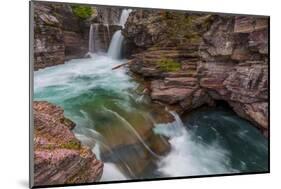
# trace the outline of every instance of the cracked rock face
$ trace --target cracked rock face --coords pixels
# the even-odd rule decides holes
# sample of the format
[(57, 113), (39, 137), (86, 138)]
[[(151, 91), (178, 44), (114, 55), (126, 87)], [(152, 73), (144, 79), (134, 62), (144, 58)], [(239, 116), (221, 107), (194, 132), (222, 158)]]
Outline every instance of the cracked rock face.
[(33, 105), (34, 119), (34, 185), (37, 186), (48, 185), (67, 184), (90, 183), (100, 180), (103, 170), (103, 164), (101, 161), (97, 160), (91, 149), (86, 146), (82, 145), (71, 130), (75, 125), (72, 121), (64, 117), (63, 110), (59, 107), (47, 102), (41, 101), (35, 101)]
[[(193, 16), (189, 14), (173, 13), (173, 17), (160, 12), (138, 11), (138, 10), (130, 14), (124, 31), (126, 43), (131, 44), (131, 47), (136, 47), (137, 51), (131, 51), (129, 57), (131, 58), (129, 66), (131, 71), (141, 75), (150, 81), (150, 94), (152, 99), (156, 101), (160, 101), (166, 104), (180, 106), (183, 111), (188, 111), (205, 104), (213, 105), (216, 100), (222, 100), (227, 102), (238, 115), (252, 122), (267, 136), (268, 126), (268, 18), (264, 17), (243, 16), (197, 15)], [(180, 65), (178, 69), (168, 70), (163, 70), (159, 63), (164, 60), (170, 62), (176, 62)], [(168, 45), (163, 45), (163, 41), (155, 36), (153, 42), (151, 37), (174, 30), (175, 34), (173, 38), (169, 37), (165, 39)], [(183, 21), (182, 26), (173, 29), (172, 26), (179, 20)], [(163, 27), (154, 27), (155, 23), (155, 19), (161, 22)], [(141, 45), (138, 41), (139, 37), (144, 38)], [(154, 28), (154, 30), (148, 30), (143, 28)], [(182, 39), (184, 35), (188, 39)], [(187, 41), (182, 43), (178, 41)]]
[(71, 9), (69, 5), (55, 5), (48, 3), (34, 2), (34, 68), (35, 70), (46, 67), (62, 64), (67, 60), (71, 58), (76, 58), (83, 57), (88, 50), (88, 40), (84, 33), (88, 31), (87, 26), (83, 23), (73, 14)]

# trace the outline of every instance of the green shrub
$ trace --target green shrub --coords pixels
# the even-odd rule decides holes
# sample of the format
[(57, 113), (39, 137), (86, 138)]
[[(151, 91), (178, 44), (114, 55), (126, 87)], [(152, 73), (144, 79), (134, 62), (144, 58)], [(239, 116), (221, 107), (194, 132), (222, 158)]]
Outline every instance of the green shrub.
[(156, 62), (156, 63), (160, 69), (161, 71), (170, 72), (175, 72), (180, 70), (181, 68), (181, 64), (172, 59), (163, 59)]
[(80, 5), (75, 5), (71, 6), (72, 8), (72, 10), (75, 16), (79, 17), (79, 18), (84, 20), (90, 17), (91, 17), (91, 16), (93, 13), (93, 11), (91, 7), (90, 6)]

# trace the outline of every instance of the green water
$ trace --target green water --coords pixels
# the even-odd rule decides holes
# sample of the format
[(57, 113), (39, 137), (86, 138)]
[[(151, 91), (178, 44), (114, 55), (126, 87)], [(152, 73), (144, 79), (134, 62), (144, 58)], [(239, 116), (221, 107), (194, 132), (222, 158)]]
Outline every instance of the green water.
[[(99, 159), (105, 161), (104, 172), (101, 181), (178, 176), (184, 176), (231, 173), (266, 171), (268, 167), (267, 161), (268, 156), (267, 141), (250, 123), (237, 117), (234, 113), (224, 109), (212, 109), (196, 111), (183, 117), (183, 123), (176, 113), (166, 111), (163, 107), (159, 108), (152, 105), (147, 96), (141, 94), (143, 90), (142, 86), (132, 79), (125, 68), (111, 70), (114, 66), (124, 63), (124, 60), (115, 60), (104, 55), (96, 53), (92, 58), (72, 60), (64, 64), (39, 70), (34, 73), (34, 99), (50, 101), (64, 108), (65, 116), (77, 123), (74, 131), (77, 137), (85, 144), (91, 147)], [(175, 121), (165, 124), (167, 115), (174, 117)]]
[(238, 117), (235, 113), (228, 109), (223, 107), (218, 107), (216, 108), (207, 108), (192, 112), (184, 117), (183, 121), (188, 129), (192, 130), (192, 139), (207, 144), (218, 143), (220, 147), (228, 150), (229, 154), (229, 165), (234, 169), (239, 170), (239, 172), (251, 172), (268, 171), (268, 140), (263, 136), (259, 130), (255, 128), (252, 124), (247, 121), (243, 119)]

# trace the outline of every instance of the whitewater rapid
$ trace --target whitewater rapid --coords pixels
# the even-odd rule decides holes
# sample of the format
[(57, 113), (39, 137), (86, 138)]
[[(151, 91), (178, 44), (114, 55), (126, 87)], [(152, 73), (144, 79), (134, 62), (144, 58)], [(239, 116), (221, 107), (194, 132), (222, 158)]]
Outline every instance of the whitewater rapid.
[(158, 171), (169, 177), (189, 176), (204, 175), (216, 174), (231, 173), (240, 172), (232, 168), (231, 168), (229, 155), (230, 156), (230, 152), (222, 148), (218, 143), (214, 143), (208, 144), (193, 140), (191, 131), (189, 133), (179, 116), (175, 112), (171, 112), (175, 119), (175, 121), (171, 123), (165, 124), (161, 124), (155, 127), (154, 132), (160, 134), (169, 138), (169, 142), (171, 145), (171, 151), (163, 158), (158, 162)]
[[(245, 130), (242, 126), (236, 131), (239, 126), (248, 124), (230, 116), (221, 116), (217, 119), (203, 121), (202, 116), (195, 119), (203, 122), (194, 124), (188, 129), (179, 116), (174, 112), (170, 112), (176, 121), (168, 123), (156, 124), (152, 125), (153, 138), (166, 137), (170, 145), (170, 151), (164, 155), (159, 155), (154, 152), (138, 131), (150, 127), (148, 120), (153, 119), (147, 110), (147, 105), (142, 95), (138, 95), (136, 91), (140, 85), (134, 81), (126, 67), (111, 70), (118, 65), (123, 64), (128, 60), (121, 59), (121, 50), (123, 38), (121, 30), (116, 31), (112, 39), (107, 53), (96, 52), (97, 45), (93, 44), (96, 30), (98, 26), (92, 25), (90, 30), (89, 57), (82, 59), (75, 59), (68, 61), (64, 64), (37, 70), (34, 74), (34, 99), (48, 101), (63, 107), (65, 116), (77, 123), (74, 131), (77, 138), (84, 144), (92, 148), (98, 159), (104, 161), (104, 168), (101, 181), (107, 181), (164, 177), (188, 176), (233, 173), (258, 167), (263, 170), (266, 164), (261, 166), (259, 156), (268, 152), (264, 141), (256, 144), (255, 138), (260, 135), (250, 129)], [(132, 165), (139, 166), (140, 162), (134, 162), (129, 158), (144, 156), (148, 152), (153, 169), (143, 171), (145, 175), (134, 173)], [(254, 148), (254, 158), (248, 159), (244, 156), (241, 161), (239, 155), (233, 155), (232, 145), (226, 146), (233, 143), (228, 140), (233, 140), (236, 146), (246, 146), (249, 154)], [(134, 145), (117, 148), (111, 142), (119, 142), (138, 141)], [(119, 24), (123, 27), (131, 10), (124, 10), (120, 18)], [(227, 130), (231, 125), (233, 130), (217, 132), (215, 125), (220, 125), (221, 121)], [(209, 136), (213, 132), (216, 137), (211, 140)], [(199, 133), (195, 133), (197, 127), (203, 129)], [(254, 133), (252, 137), (248, 137), (249, 133)], [(111, 149), (110, 145), (115, 147), (115, 151)], [(252, 166), (247, 169), (247, 163)], [(249, 160), (246, 164), (244, 159)], [(105, 153), (110, 154), (105, 157)], [(238, 161), (238, 166), (234, 163)], [(209, 126), (200, 126), (200, 124)]]

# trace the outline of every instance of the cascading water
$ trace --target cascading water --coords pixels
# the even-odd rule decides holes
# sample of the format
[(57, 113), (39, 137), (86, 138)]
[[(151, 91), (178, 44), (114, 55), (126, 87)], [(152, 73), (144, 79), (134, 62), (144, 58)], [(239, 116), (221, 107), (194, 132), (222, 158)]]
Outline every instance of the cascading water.
[(110, 31), (109, 24), (105, 24), (106, 29), (107, 33), (108, 40), (106, 41), (110, 42), (111, 36), (110, 35)]
[(119, 59), (121, 56), (121, 51), (122, 43), (124, 38), (121, 32), (121, 30), (119, 30), (115, 32), (112, 38), (108, 51), (108, 56), (114, 59)]
[[(74, 131), (77, 138), (90, 147), (94, 152), (104, 163), (104, 168), (101, 180), (105, 181), (164, 177), (171, 176), (184, 176), (214, 174), (230, 173), (243, 171), (254, 172), (267, 170), (267, 143), (261, 134), (252, 126), (232, 113), (217, 110), (198, 112), (188, 117), (187, 121), (183, 120), (175, 113), (171, 112), (174, 117), (175, 122), (154, 124), (152, 120), (154, 115), (151, 106), (144, 102), (142, 97), (135, 92), (139, 86), (127, 73), (126, 69), (122, 68), (114, 70), (111, 68), (125, 62), (119, 59), (123, 37), (120, 30), (113, 35), (108, 54), (94, 54), (92, 58), (71, 60), (63, 64), (39, 70), (34, 73), (34, 100), (45, 100), (63, 107), (65, 115), (76, 123)], [(96, 53), (97, 46), (96, 31), (98, 31), (98, 25), (92, 24), (90, 29), (89, 44), (89, 52)], [(123, 26), (129, 14), (130, 10), (123, 10), (119, 23)]]
[[(121, 51), (122, 43), (124, 38), (122, 34), (121, 30), (119, 30), (115, 32), (112, 38), (108, 51), (108, 56), (110, 56), (112, 58), (117, 59), (121, 57)], [(130, 13), (133, 10), (129, 9), (124, 9), (121, 14), (119, 22), (119, 25), (123, 27), (121, 28), (124, 28), (124, 26)]]
[(89, 52), (93, 52), (94, 48), (93, 37), (93, 31), (94, 33), (93, 28), (93, 24), (90, 25), (89, 38), (89, 45), (88, 50)]
[(129, 14), (133, 11), (130, 9), (126, 9), (122, 10), (122, 11), (119, 21), (119, 25), (123, 27), (124, 28), (126, 22), (129, 16)]
[[(215, 174), (228, 173), (234, 173), (240, 171), (234, 169), (230, 166), (226, 165), (229, 160), (229, 152), (225, 150), (218, 144), (203, 144), (192, 139), (192, 135), (187, 131), (178, 115), (174, 112), (171, 112), (175, 119), (173, 123), (168, 124), (164, 126), (162, 125), (155, 128), (155, 132), (163, 135), (170, 138), (170, 142), (172, 150), (169, 154), (158, 162), (158, 171), (167, 176), (183, 176), (190, 175), (188, 176), (201, 175)], [(182, 164), (177, 162), (184, 162)]]
[(99, 28), (99, 24), (92, 24), (90, 25), (89, 38), (89, 46), (88, 51), (91, 53), (97, 52), (97, 51), (99, 48), (99, 43), (98, 34)]

